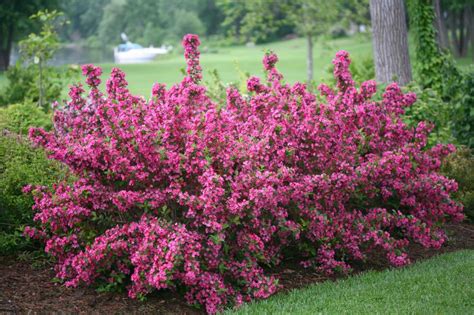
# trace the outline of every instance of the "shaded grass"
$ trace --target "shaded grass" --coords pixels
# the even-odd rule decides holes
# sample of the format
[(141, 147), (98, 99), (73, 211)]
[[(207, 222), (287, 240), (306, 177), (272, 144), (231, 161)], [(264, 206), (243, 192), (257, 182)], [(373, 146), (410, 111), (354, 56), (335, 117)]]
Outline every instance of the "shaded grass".
[(335, 282), (329, 282), (313, 285), (307, 288), (276, 295), (266, 300), (247, 305), (235, 312), (227, 310), (226, 314), (369, 314), (474, 314), (474, 250), (465, 250), (457, 252), (441, 255), (426, 261), (420, 262), (403, 269), (393, 269), (380, 272), (372, 271)]

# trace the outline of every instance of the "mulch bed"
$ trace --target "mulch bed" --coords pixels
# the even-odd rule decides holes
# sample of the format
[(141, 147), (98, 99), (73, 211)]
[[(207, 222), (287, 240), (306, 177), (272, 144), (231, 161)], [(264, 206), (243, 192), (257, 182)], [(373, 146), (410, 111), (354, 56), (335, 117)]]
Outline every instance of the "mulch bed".
[[(187, 305), (182, 297), (175, 293), (168, 291), (162, 291), (154, 293), (144, 302), (129, 299), (125, 293), (97, 293), (93, 288), (82, 288), (72, 289), (64, 287), (51, 281), (54, 276), (51, 266), (33, 268), (30, 263), (10, 257), (0, 257), (0, 314), (29, 313), (86, 313), (109, 314), (123, 313), (188, 314), (202, 314), (203, 310), (198, 310)], [(409, 254), (413, 261), (426, 259), (439, 254), (464, 249), (474, 249), (474, 224), (461, 223), (447, 226), (449, 240), (440, 250), (426, 249), (414, 244), (409, 249)], [(282, 291), (303, 287), (313, 283), (338, 279), (334, 277), (331, 278), (310, 270), (301, 268), (297, 263), (286, 262), (277, 268), (272, 270), (272, 274), (279, 277)], [(355, 266), (355, 272), (360, 272), (372, 269), (380, 270), (388, 268), (386, 261), (379, 256), (373, 256), (368, 262), (362, 265)]]

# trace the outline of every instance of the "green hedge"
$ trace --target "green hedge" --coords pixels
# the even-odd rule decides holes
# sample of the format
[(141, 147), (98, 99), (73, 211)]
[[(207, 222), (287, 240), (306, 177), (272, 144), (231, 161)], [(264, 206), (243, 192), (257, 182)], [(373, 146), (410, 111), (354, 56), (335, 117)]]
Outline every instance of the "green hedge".
[(33, 202), (32, 197), (22, 193), (22, 189), (26, 184), (43, 185), (50, 185), (66, 175), (65, 170), (60, 167), (58, 163), (48, 160), (43, 150), (32, 148), (29, 142), (22, 136), (3, 131), (0, 137), (0, 248), (0, 254), (12, 253), (17, 250), (23, 249), (31, 244), (21, 236), (21, 231), (23, 226), (32, 222), (33, 213), (31, 209)]

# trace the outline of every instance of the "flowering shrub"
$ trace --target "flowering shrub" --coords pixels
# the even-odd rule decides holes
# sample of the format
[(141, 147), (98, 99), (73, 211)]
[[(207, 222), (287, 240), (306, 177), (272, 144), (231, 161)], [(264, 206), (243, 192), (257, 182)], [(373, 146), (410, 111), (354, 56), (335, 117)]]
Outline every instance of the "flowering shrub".
[(201, 78), (197, 35), (186, 35), (183, 41), (188, 74), (180, 83), (168, 89), (159, 83), (153, 87), (151, 100), (131, 95), (123, 72), (113, 69), (104, 94), (99, 90), (101, 69), (90, 65), (82, 67), (90, 89), (89, 94), (80, 84), (71, 88), (69, 102), (55, 113), (53, 133), (34, 128), (30, 132), (31, 139), (48, 151), (50, 157), (67, 165), (78, 179), (73, 185), (59, 183), (52, 189), (26, 187), (35, 195), (35, 219), (39, 224), (26, 230), (26, 235), (44, 240), (47, 252), (57, 259), (56, 274), (69, 286), (97, 283), (124, 284), (131, 297), (141, 297), (155, 289), (183, 289), (188, 303), (204, 305), (208, 313), (214, 313), (228, 305), (237, 305), (255, 298), (266, 298), (278, 289), (277, 279), (266, 275), (262, 267), (278, 264), (288, 252), (297, 252), (303, 265), (329, 273), (350, 271), (352, 261), (363, 260), (370, 251), (380, 248), (393, 265), (400, 266), (410, 262), (404, 250), (411, 241), (427, 247), (440, 247), (446, 238), (441, 228), (443, 222), (463, 219), (462, 207), (450, 199), (450, 193), (456, 191), (456, 182), (437, 174), (442, 158), (454, 150), (451, 145), (425, 149), (426, 139), (431, 127), (422, 122), (414, 129), (409, 128), (400, 120), (405, 108), (416, 101), (415, 94), (403, 94), (396, 84), (388, 86), (380, 103), (371, 101), (377, 85), (372, 81), (363, 82), (357, 90), (348, 70), (350, 62), (347, 52), (339, 51), (333, 61), (337, 90), (321, 85), (322, 101), (301, 83), (290, 85), (282, 83), (282, 75), (274, 68), (279, 58), (273, 53), (266, 54), (263, 63), (268, 76), (265, 83), (253, 76), (248, 81), (249, 95), (242, 95), (234, 88), (227, 89), (227, 104), (216, 104), (207, 97), (205, 87), (199, 85)]

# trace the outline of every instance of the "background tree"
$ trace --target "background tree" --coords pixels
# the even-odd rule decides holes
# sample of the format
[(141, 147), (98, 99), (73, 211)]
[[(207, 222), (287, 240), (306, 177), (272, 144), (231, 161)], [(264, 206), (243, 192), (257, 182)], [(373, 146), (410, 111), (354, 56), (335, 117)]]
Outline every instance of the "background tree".
[(26, 38), (20, 42), (20, 51), (23, 59), (32, 63), (38, 67), (38, 78), (39, 98), (38, 105), (45, 108), (44, 68), (46, 64), (55, 54), (59, 47), (59, 37), (56, 29), (58, 26), (66, 24), (67, 21), (61, 19), (64, 14), (55, 10), (50, 12), (46, 9), (45, 11), (41, 11), (31, 16), (31, 19), (39, 21), (41, 25), (41, 31), (37, 33), (32, 33)]
[(98, 27), (103, 17), (104, 8), (111, 0), (69, 0), (67, 1), (62, 1), (60, 4), (61, 11), (64, 12), (70, 22), (68, 26), (64, 28), (60, 34), (64, 39), (73, 41), (76, 40), (89, 38), (93, 36), (97, 36)]
[[(414, 66), (416, 78), (416, 83), (422, 88), (418, 93), (419, 101), (417, 107), (429, 96), (429, 105), (417, 111), (421, 114), (418, 120), (431, 121), (435, 127), (434, 131), (439, 139), (446, 141), (453, 141), (470, 146), (474, 146), (474, 111), (474, 97), (472, 97), (474, 89), (474, 71), (463, 71), (458, 68), (448, 50), (440, 47), (441, 43), (440, 38), (436, 31), (440, 32), (440, 8), (436, 8), (440, 2), (429, 0), (408, 0), (411, 31), (415, 38), (415, 59)], [(408, 115), (413, 114), (413, 109), (409, 109)]]
[(244, 22), (245, 17), (249, 11), (245, 1), (235, 0), (216, 0), (216, 4), (219, 9), (223, 14), (224, 18), (221, 24), (222, 34), (233, 38), (237, 42), (242, 41), (241, 37), (242, 33), (242, 29)]
[(307, 79), (310, 83), (313, 79), (313, 61), (314, 57), (313, 50), (313, 42), (315, 37), (322, 34), (327, 33), (335, 21), (338, 15), (338, 6), (329, 1), (323, 0), (297, 0), (287, 2), (287, 10), (290, 23), (295, 25), (297, 33), (306, 38), (307, 48)]
[(347, 28), (351, 28), (351, 26), (360, 26), (362, 25), (366, 27), (370, 25), (370, 19), (369, 0), (341, 0), (340, 3), (340, 7), (338, 11), (338, 19), (342, 21), (343, 25)]
[[(216, 23), (220, 23), (219, 15), (215, 15), (211, 17), (204, 11), (208, 8), (214, 11), (218, 9), (209, 4), (207, 0), (183, 0), (170, 2), (165, 0), (111, 0), (104, 7), (103, 17), (98, 26), (97, 34), (99, 39), (103, 42), (109, 44), (116, 44), (120, 42), (120, 33), (125, 32), (132, 41), (140, 43), (144, 45), (158, 45), (167, 40), (176, 40), (181, 38), (185, 33), (190, 32), (202, 35), (209, 33), (215, 32), (215, 30), (209, 30), (205, 27), (215, 27)], [(201, 20), (200, 16), (206, 16), (205, 23)]]
[(460, 57), (464, 57), (467, 55), (469, 43), (471, 40), (471, 48), (473, 44), (471, 39), (473, 31), (473, 19), (472, 12), (474, 4), (474, 0), (443, 0), (441, 4), (442, 15), (444, 18), (449, 34), (450, 43), (456, 56)]
[(369, 13), (367, 8), (368, 0), (344, 0), (331, 3), (323, 0), (265, 0), (243, 1), (218, 0), (218, 5), (224, 13), (225, 18), (223, 24), (234, 37), (241, 40), (260, 42), (283, 37), (289, 34), (295, 33), (305, 38), (307, 45), (307, 81), (313, 80), (314, 41), (319, 35), (327, 34), (336, 23), (348, 25), (352, 23), (357, 25), (369, 23)]
[(403, 0), (387, 0), (383, 1), (375, 0), (370, 0), (370, 10), (373, 34), (373, 46), (376, 75), (377, 80), (381, 82), (388, 83), (392, 81), (396, 81), (403, 85), (407, 84), (412, 78), (408, 47), (406, 17), (404, 4)]
[(444, 19), (443, 13), (444, 13), (442, 9), (441, 8), (441, 0), (435, 0), (433, 1), (435, 16), (435, 25), (437, 33), (437, 38), (438, 44), (441, 49), (448, 49), (449, 45), (449, 43), (447, 31)]
[(216, 0), (200, 0), (201, 5), (199, 8), (198, 15), (203, 24), (205, 29), (206, 35), (215, 35), (220, 33), (221, 25), (224, 19), (224, 15), (218, 4)]
[(327, 33), (336, 19), (338, 11), (338, 6), (323, 0), (264, 0), (246, 1), (234, 3), (227, 0), (222, 0), (220, 4), (228, 18), (223, 22), (233, 26), (232, 30), (239, 33), (247, 40), (252, 40), (256, 42), (263, 41), (276, 37), (281, 37), (286, 34), (295, 32), (305, 38), (307, 43), (307, 77), (308, 81), (313, 80), (313, 43), (316, 36)]
[(51, 108), (48, 105), (55, 101), (59, 100), (62, 93), (67, 85), (77, 78), (78, 68), (73, 66), (65, 67), (56, 67), (48, 64), (60, 46), (57, 30), (59, 27), (64, 25), (66, 21), (62, 13), (55, 10), (51, 11), (40, 11), (32, 16), (31, 20), (36, 22), (39, 26), (39, 30), (30, 34), (25, 38), (19, 42), (20, 54), (18, 62), (13, 66), (8, 68), (5, 72), (6, 83), (0, 91), (0, 106), (7, 106), (13, 104), (20, 104), (25, 105), (24, 109), (33, 104), (40, 107), (46, 112)]
[(53, 8), (57, 6), (57, 0), (26, 0), (22, 1), (8, 0), (0, 0), (0, 71), (7, 69), (10, 63), (10, 55), (12, 47), (14, 41), (22, 37), (26, 33), (31, 30), (34, 25), (29, 19), (29, 17), (40, 9), (47, 8)]
[(97, 33), (101, 41), (105, 43), (111, 43), (120, 41), (120, 32), (130, 32), (126, 28), (126, 24), (127, 22), (125, 18), (126, 12), (125, 8), (126, 2), (125, 0), (111, 0), (104, 8), (103, 17), (99, 24)]
[(473, 20), (474, 0), (433, 0), (435, 15), (435, 24), (437, 32), (437, 38), (439, 45), (442, 49), (450, 50), (458, 57), (466, 57), (470, 48), (474, 59), (474, 22)]
[(443, 85), (443, 77), (441, 69), (444, 64), (444, 60), (441, 45), (441, 36), (436, 35), (441, 33), (435, 30), (441, 28), (439, 21), (436, 21), (435, 16), (436, 1), (428, 0), (408, 0), (410, 26), (412, 34), (415, 38), (415, 58), (414, 67), (416, 75), (416, 81), (424, 88), (432, 88), (440, 92)]

